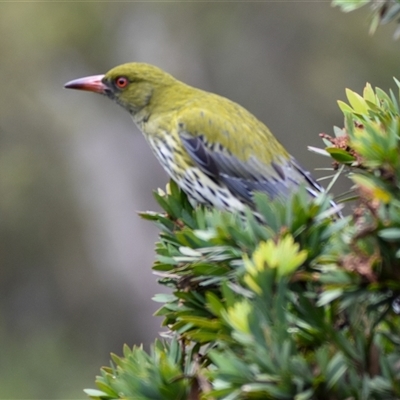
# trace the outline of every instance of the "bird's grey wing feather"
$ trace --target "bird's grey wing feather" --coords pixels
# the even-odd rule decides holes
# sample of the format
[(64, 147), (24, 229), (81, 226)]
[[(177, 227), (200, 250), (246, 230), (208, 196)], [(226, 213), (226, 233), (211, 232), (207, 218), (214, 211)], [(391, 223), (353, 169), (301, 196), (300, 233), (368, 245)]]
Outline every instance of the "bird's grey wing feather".
[(311, 175), (310, 172), (302, 168), (294, 158), (292, 156), (291, 161), (291, 163), (293, 167), (304, 179), (307, 184), (306, 189), (311, 195), (315, 197), (320, 193), (324, 191), (324, 190), (314, 179)]
[(211, 145), (207, 143), (202, 136), (193, 136), (187, 133), (181, 133), (180, 137), (187, 152), (200, 169), (204, 173), (216, 182), (224, 184), (232, 193), (247, 203), (252, 203), (252, 195), (254, 191), (258, 191), (266, 193), (269, 197), (274, 198), (278, 196), (285, 197), (296, 187), (303, 182), (307, 184), (307, 190), (313, 195), (322, 190), (320, 186), (312, 179), (309, 173), (300, 167), (296, 160), (292, 159), (287, 160), (283, 163), (272, 162), (270, 166), (266, 166), (253, 157), (246, 161), (241, 161), (219, 145), (217, 150)]
[(215, 180), (219, 174), (219, 169), (217, 164), (212, 156), (210, 152), (206, 147), (203, 142), (199, 137), (195, 137), (191, 136), (181, 135), (181, 139), (183, 143), (186, 150), (192, 159), (200, 168), (207, 175)]

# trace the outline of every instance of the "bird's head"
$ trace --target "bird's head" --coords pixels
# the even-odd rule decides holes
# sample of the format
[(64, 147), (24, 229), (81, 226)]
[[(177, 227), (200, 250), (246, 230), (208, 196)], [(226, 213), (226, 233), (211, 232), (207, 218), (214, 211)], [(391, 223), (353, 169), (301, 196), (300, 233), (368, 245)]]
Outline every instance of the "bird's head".
[(165, 88), (170, 86), (177, 82), (171, 75), (154, 66), (143, 63), (128, 63), (113, 68), (104, 75), (91, 76), (78, 79), (69, 82), (64, 86), (67, 88), (89, 91), (105, 95), (115, 101), (130, 112), (134, 116), (144, 108), (150, 104)]

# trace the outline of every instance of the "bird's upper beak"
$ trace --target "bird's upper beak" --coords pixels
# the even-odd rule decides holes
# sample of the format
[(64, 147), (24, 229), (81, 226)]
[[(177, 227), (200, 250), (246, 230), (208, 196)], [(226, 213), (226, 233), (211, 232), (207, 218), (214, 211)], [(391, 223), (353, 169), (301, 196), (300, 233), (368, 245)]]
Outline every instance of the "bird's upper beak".
[(76, 79), (68, 82), (63, 86), (66, 88), (90, 91), (102, 94), (106, 94), (109, 89), (103, 82), (104, 75), (97, 75)]

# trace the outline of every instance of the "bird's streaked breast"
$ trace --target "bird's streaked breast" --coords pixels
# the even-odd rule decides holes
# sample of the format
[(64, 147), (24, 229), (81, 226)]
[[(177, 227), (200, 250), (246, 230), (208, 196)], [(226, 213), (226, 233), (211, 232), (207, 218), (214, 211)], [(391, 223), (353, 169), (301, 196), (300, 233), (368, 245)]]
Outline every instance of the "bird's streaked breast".
[(218, 184), (205, 174), (196, 166), (187, 161), (188, 156), (182, 146), (180, 147), (176, 139), (170, 135), (166, 135), (162, 138), (151, 136), (146, 137), (156, 157), (165, 170), (174, 181), (180, 186), (182, 190), (188, 194), (189, 198), (195, 202), (215, 207), (221, 209), (227, 209), (233, 211), (243, 210), (244, 206), (242, 202), (232, 195), (229, 189), (220, 184)]

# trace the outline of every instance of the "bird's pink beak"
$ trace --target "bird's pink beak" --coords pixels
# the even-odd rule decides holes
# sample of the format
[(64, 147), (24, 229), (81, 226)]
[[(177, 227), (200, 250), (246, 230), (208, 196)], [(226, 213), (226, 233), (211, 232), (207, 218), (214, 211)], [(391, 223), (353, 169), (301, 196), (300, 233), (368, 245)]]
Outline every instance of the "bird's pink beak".
[(94, 75), (96, 76), (91, 76), (77, 79), (70, 81), (63, 86), (66, 88), (75, 89), (95, 92), (101, 94), (105, 94), (108, 88), (102, 81), (105, 75)]

